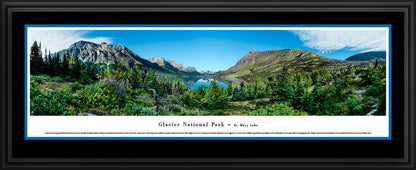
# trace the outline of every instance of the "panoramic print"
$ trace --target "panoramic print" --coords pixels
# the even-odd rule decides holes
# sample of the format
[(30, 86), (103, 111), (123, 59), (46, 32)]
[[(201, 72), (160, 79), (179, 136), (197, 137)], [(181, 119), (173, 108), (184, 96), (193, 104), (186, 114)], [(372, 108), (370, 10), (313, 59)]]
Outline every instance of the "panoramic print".
[(26, 42), (27, 56), (26, 60), (29, 110), (30, 116), (375, 116), (386, 116), (388, 101), (388, 87), (389, 41), (388, 30), (383, 27), (228, 27), (202, 27), (198, 26), (182, 27), (70, 27), (66, 26), (58, 27), (39, 26), (27, 31)]

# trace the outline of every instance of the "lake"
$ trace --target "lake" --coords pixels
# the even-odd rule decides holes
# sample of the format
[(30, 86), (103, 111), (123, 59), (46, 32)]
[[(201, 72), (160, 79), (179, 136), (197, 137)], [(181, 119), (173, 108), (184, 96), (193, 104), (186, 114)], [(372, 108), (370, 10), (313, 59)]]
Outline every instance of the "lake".
[[(196, 77), (183, 77), (183, 79), (185, 86), (189, 87), (193, 89), (196, 89), (202, 86), (203, 87), (208, 87), (214, 79), (214, 78)], [(217, 79), (215, 81), (217, 82), (220, 87), (228, 87), (228, 86), (230, 83), (231, 82), (221, 81)]]

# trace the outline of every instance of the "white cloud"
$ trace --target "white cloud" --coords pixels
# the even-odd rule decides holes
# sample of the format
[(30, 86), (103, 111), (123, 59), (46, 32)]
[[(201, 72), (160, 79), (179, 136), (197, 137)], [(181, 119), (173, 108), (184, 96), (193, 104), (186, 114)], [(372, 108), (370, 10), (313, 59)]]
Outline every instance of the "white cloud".
[(30, 45), (32, 45), (34, 41), (41, 42), (42, 49), (42, 53), (44, 53), (46, 47), (49, 52), (50, 49), (51, 53), (53, 53), (70, 47), (70, 45), (78, 41), (83, 40), (92, 42), (97, 43), (105, 42), (109, 44), (113, 43), (112, 39), (114, 38), (107, 37), (103, 37), (87, 38), (86, 34), (87, 35), (89, 31), (67, 30), (32, 30), (28, 31), (28, 41)]
[(319, 50), (323, 53), (328, 53), (345, 48), (353, 50), (370, 51), (377, 51), (386, 50), (386, 30), (294, 30), (293, 33), (299, 36), (300, 40), (303, 41), (305, 46), (315, 49)]

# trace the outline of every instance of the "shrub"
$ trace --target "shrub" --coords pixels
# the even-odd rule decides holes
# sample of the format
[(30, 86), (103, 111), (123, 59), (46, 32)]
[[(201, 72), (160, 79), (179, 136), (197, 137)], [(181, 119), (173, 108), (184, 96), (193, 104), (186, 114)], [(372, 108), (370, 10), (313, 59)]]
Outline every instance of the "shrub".
[(85, 85), (90, 84), (94, 82), (95, 81), (88, 76), (83, 74), (82, 74), (80, 78), (80, 80), (81, 84)]
[(166, 112), (171, 112), (176, 113), (181, 112), (182, 108), (181, 110), (181, 107), (178, 106), (173, 104), (169, 104), (165, 106), (164, 105), (164, 110), (168, 111)]
[(154, 116), (155, 114), (155, 113), (152, 108), (144, 107), (140, 105), (131, 104), (129, 103), (130, 104), (126, 104), (125, 111), (126, 109), (126, 114), (130, 115), (147, 116)]
[(40, 84), (42, 84), (46, 81), (49, 81), (51, 79), (49, 75), (40, 75), (36, 76), (32, 75), (30, 76), (30, 80)]
[(170, 114), (168, 115), (173, 115), (188, 116), (197, 116), (198, 114), (198, 112), (196, 111), (184, 109), (180, 112), (175, 114)]
[(106, 95), (103, 84), (98, 83), (96, 84), (90, 85), (85, 87), (84, 89), (77, 91), (76, 95), (77, 93), (78, 98), (83, 105), (83, 106), (80, 107), (90, 108), (93, 107), (106, 106), (110, 103), (111, 99), (108, 95)]
[(266, 90), (265, 89), (263, 90), (257, 90), (256, 93), (257, 93), (256, 96), (258, 98), (262, 98), (266, 97), (267, 93), (266, 95)]
[(53, 81), (49, 81), (49, 82), (44, 83), (42, 86), (47, 89), (51, 90), (60, 91), (65, 91), (70, 89), (66, 83), (61, 83)]
[(69, 84), (69, 88), (70, 88), (72, 92), (74, 92), (83, 88), (85, 86), (81, 84), (80, 84), (77, 82), (73, 83), (71, 83)]
[(236, 87), (234, 91), (233, 92), (232, 99), (230, 100), (237, 101), (243, 101), (249, 98), (250, 97), (248, 92), (244, 86), (243, 85), (239, 85), (243, 87), (238, 88)]
[(38, 83), (36, 83), (33, 81), (31, 81), (30, 84), (30, 99), (34, 99), (32, 98), (39, 95), (41, 95), (41, 91), (37, 84)]
[(343, 103), (338, 103), (335, 99), (331, 99), (329, 96), (323, 103), (319, 105), (319, 112), (316, 114), (321, 115), (341, 115), (342, 112), (343, 114), (343, 109), (345, 108)]
[(145, 107), (153, 107), (154, 106), (154, 102), (152, 101), (150, 101), (138, 99), (139, 100), (135, 100), (135, 103), (141, 105)]
[(175, 104), (179, 104), (180, 102), (180, 100), (178, 99), (179, 98), (173, 95), (169, 95), (168, 98), (170, 102), (171, 103)]
[(292, 107), (290, 107), (284, 103), (275, 103), (277, 104), (269, 105), (265, 106), (258, 109), (247, 114), (247, 115), (252, 116), (302, 116), (307, 115), (307, 113), (296, 110)]
[(108, 87), (102, 83), (98, 83), (90, 85), (89, 85), (84, 88), (84, 89), (77, 91), (78, 99), (85, 105), (82, 107), (90, 108), (94, 107), (97, 108), (99, 107), (104, 108), (107, 110), (118, 109), (123, 108), (125, 105), (125, 97), (123, 93), (121, 97), (120, 95), (117, 91), (117, 89), (114, 89), (112, 86)]
[(123, 80), (117, 80), (113, 78), (109, 78), (104, 80), (104, 83), (107, 88), (111, 90), (111, 93), (116, 94), (117, 97), (120, 98), (124, 98), (124, 97), (126, 93), (126, 82)]
[(137, 95), (139, 94), (133, 91), (133, 94), (127, 94), (125, 97), (126, 103), (135, 104), (141, 105), (147, 107), (152, 107), (154, 106), (154, 102), (153, 98), (148, 98), (145, 92), (140, 93), (143, 95)]
[(258, 100), (256, 103), (255, 101), (256, 107), (264, 106), (269, 104), (269, 101), (267, 100)]
[(143, 89), (139, 88), (138, 88), (134, 90), (132, 94), (135, 95), (142, 96), (146, 94), (146, 93)]
[(385, 93), (379, 97), (379, 106), (378, 104), (377, 111), (373, 114), (376, 115), (386, 115), (386, 95)]
[(188, 92), (181, 96), (180, 95), (180, 100), (187, 105), (191, 107), (200, 107), (201, 105), (201, 99), (199, 95), (198, 94), (197, 90), (193, 90), (192, 92)]
[(348, 98), (345, 103), (346, 103), (347, 109), (348, 107), (348, 112), (346, 112), (350, 115), (361, 115), (365, 114), (363, 112), (363, 106), (358, 98), (359, 97), (354, 96), (349, 98)]
[(53, 81), (61, 83), (65, 81), (64, 80), (62, 77), (57, 76), (52, 78)]
[(116, 116), (122, 115), (126, 115), (125, 109), (112, 109), (110, 112), (111, 115), (118, 115)]
[(78, 105), (76, 98), (74, 95), (65, 91), (48, 91), (44, 94), (41, 94), (33, 97), (30, 102), (31, 115), (76, 115), (75, 105)]

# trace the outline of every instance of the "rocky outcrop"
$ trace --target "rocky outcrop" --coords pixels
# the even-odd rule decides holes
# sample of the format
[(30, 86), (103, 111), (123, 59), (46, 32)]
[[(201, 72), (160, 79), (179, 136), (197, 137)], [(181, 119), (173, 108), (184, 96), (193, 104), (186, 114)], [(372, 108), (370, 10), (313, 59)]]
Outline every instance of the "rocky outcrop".
[(126, 47), (120, 44), (115, 45), (111, 45), (104, 42), (100, 44), (95, 43), (86, 41), (78, 41), (70, 46), (68, 49), (65, 49), (58, 52), (61, 56), (68, 51), (71, 56), (73, 56), (75, 52), (78, 54), (78, 57), (81, 62), (104, 63), (105, 64), (119, 64), (128, 67), (138, 64), (147, 66), (152, 67), (152, 63), (142, 58), (136, 54)]
[(160, 66), (168, 69), (176, 69), (176, 70), (185, 72), (189, 73), (193, 73), (197, 72), (197, 71), (195, 67), (182, 67), (184, 66), (180, 63), (176, 63), (175, 61), (171, 60), (167, 60), (161, 57), (157, 58), (147, 58), (145, 59)]

